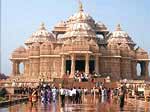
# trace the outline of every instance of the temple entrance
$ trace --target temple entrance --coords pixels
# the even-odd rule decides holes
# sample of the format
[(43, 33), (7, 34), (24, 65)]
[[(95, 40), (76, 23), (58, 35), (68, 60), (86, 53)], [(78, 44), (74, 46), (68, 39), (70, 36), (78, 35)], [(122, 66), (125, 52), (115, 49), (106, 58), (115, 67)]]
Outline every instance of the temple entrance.
[(95, 60), (90, 60), (89, 65), (89, 70), (90, 68), (89, 72), (92, 74), (95, 70)]
[[(75, 63), (75, 71), (77, 71), (77, 70), (81, 72), (85, 72), (85, 60), (76, 60)], [(89, 60), (89, 72), (92, 73), (95, 71), (95, 60)], [(71, 71), (71, 60), (66, 60), (66, 74), (68, 72), (70, 75)]]
[(66, 60), (66, 73), (70, 72), (69, 73), (70, 75), (71, 71), (71, 60)]
[(85, 60), (76, 60), (75, 63), (75, 70), (77, 70), (83, 72), (85, 71)]

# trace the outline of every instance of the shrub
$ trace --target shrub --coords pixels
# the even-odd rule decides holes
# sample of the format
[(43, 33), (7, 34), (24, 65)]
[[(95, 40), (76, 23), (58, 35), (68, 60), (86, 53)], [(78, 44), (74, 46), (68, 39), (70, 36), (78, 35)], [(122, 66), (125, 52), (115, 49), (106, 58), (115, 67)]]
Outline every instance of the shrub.
[(4, 88), (3, 87), (0, 91), (0, 97), (5, 97), (5, 96), (7, 93), (6, 89)]

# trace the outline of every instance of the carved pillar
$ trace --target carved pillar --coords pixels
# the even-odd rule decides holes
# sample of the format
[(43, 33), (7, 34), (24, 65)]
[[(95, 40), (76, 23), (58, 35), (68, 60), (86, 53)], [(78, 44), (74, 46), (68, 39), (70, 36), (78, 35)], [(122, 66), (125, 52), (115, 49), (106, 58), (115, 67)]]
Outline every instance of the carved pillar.
[(20, 74), (20, 70), (19, 72), (20, 69), (19, 66), (20, 62), (16, 62), (16, 74)]
[(86, 54), (85, 59), (85, 73), (88, 74), (89, 74), (89, 54)]
[(148, 79), (149, 77), (149, 73), (148, 68), (149, 62), (147, 61), (146, 60), (144, 70), (145, 74), (145, 78)]
[(70, 78), (73, 78), (75, 73), (75, 55), (73, 53), (71, 56), (71, 73)]
[(29, 75), (32, 76), (32, 59), (29, 59)]
[(12, 61), (12, 75), (16, 75), (16, 62), (14, 61)]
[(24, 61), (24, 74), (28, 75), (29, 73), (29, 62), (28, 61)]
[(65, 63), (65, 57), (66, 56), (62, 55), (61, 62), (61, 76), (62, 78), (65, 73), (66, 64)]
[(99, 57), (100, 56), (96, 55), (95, 60), (95, 72), (98, 73), (99, 73)]
[(137, 78), (137, 61), (132, 61), (132, 70), (131, 68), (132, 72), (132, 77), (133, 79)]

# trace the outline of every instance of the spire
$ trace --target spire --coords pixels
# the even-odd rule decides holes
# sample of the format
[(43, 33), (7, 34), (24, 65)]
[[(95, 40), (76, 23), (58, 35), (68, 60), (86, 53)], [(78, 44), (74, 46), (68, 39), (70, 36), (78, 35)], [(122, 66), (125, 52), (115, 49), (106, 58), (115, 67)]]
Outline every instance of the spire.
[(116, 31), (122, 31), (121, 26), (119, 23), (116, 28)]
[(81, 0), (79, 0), (79, 11), (83, 11), (83, 6)]
[(45, 30), (45, 28), (46, 30), (45, 25), (43, 21), (40, 25), (39, 29), (41, 30)]

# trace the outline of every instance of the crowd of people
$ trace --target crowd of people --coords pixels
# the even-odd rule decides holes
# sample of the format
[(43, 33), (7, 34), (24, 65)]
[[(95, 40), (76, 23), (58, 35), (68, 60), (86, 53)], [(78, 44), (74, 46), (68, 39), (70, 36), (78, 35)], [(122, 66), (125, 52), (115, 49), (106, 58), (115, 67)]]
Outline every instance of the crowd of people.
[(57, 102), (55, 101), (59, 100), (59, 96), (60, 96), (61, 102), (61, 106), (64, 106), (65, 105), (65, 101), (72, 103), (82, 103), (82, 93), (83, 93), (81, 88), (80, 87), (78, 88), (59, 88), (59, 89), (55, 87), (56, 86), (51, 87), (47, 85), (47, 86), (35, 89), (32, 90), (32, 94), (31, 92), (29, 96), (29, 100), (30, 100), (32, 105), (34, 105), (38, 100), (39, 98), (41, 102), (45, 104), (53, 102)]
[(63, 106), (64, 108), (65, 104), (78, 104), (82, 103), (83, 96), (86, 96), (88, 94), (94, 95), (98, 95), (102, 103), (108, 100), (115, 100), (120, 98), (120, 107), (122, 110), (124, 106), (124, 102), (126, 91), (127, 90), (123, 87), (119, 88), (121, 89), (114, 88), (116, 89), (104, 88), (106, 87), (92, 88), (90, 89), (78, 87), (79, 88), (72, 87), (74, 88), (65, 88), (63, 87), (59, 88), (54, 87), (56, 86), (51, 86), (45, 85), (47, 86), (42, 86), (41, 88), (33, 89), (29, 96), (29, 100), (33, 106), (35, 105), (38, 100), (38, 99), (42, 102), (40, 103), (46, 104), (54, 102), (58, 102), (56, 101), (60, 100), (62, 108)]
[(83, 82), (88, 81), (89, 77), (89, 75), (84, 72), (80, 72), (77, 70), (74, 75), (75, 82), (76, 81)]

